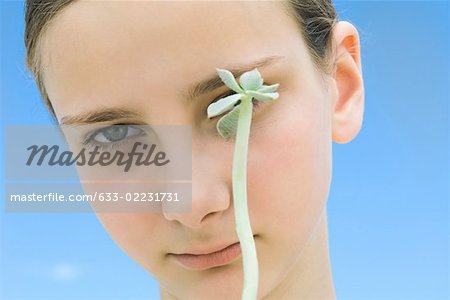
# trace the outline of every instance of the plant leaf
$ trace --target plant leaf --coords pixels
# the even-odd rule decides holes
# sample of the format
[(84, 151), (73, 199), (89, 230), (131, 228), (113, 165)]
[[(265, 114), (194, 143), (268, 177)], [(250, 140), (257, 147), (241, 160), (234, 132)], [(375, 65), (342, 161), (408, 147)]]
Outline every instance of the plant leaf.
[(246, 94), (260, 101), (264, 102), (268, 102), (276, 99), (279, 97), (279, 93), (275, 92), (276, 93), (262, 93), (255, 91), (246, 91)]
[(223, 98), (209, 105), (207, 109), (208, 118), (212, 118), (232, 109), (235, 104), (245, 95), (241, 94), (234, 94)]
[(269, 86), (265, 85), (261, 85), (263, 86), (257, 90), (257, 92), (264, 93), (270, 93), (274, 92), (278, 89), (279, 85), (278, 83), (276, 84), (271, 85)]
[(242, 93), (244, 92), (243, 90), (238, 84), (235, 79), (233, 74), (229, 71), (225, 69), (216, 68), (216, 70), (220, 78), (229, 88), (238, 93)]
[(257, 69), (258, 68), (256, 68), (252, 70), (244, 73), (240, 76), (239, 81), (241, 85), (241, 87), (245, 90), (257, 90), (262, 86), (263, 82), (261, 75)]
[(220, 119), (219, 120), (216, 126), (218, 131), (221, 136), (227, 140), (231, 138), (236, 135), (237, 127), (239, 118), (240, 110), (240, 105), (238, 105), (231, 111)]

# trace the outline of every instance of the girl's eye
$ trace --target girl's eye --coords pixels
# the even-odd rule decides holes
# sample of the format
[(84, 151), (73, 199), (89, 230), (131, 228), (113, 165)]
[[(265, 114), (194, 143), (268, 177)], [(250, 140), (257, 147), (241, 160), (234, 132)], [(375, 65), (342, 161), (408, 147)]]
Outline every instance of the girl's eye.
[(142, 134), (142, 129), (137, 128), (129, 125), (113, 125), (108, 127), (107, 127), (98, 131), (93, 135), (92, 139), (98, 143), (102, 143), (103, 144), (119, 142), (126, 139)]

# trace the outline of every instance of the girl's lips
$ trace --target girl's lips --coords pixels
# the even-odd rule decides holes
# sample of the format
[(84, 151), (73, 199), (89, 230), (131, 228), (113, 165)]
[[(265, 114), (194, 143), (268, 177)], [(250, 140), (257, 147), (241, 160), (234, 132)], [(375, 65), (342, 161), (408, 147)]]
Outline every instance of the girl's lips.
[(240, 256), (241, 252), (240, 242), (237, 242), (221, 250), (212, 253), (199, 255), (191, 254), (172, 254), (176, 260), (184, 266), (189, 269), (198, 270), (203, 270), (218, 266), (225, 265), (233, 261)]

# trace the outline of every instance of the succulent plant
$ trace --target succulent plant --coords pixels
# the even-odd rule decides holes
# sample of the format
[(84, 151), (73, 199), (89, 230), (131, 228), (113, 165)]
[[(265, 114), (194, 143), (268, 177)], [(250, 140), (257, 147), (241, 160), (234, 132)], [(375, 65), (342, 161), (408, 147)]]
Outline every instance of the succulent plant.
[(246, 102), (252, 103), (252, 97), (262, 102), (269, 102), (276, 99), (280, 96), (276, 91), (280, 84), (275, 84), (268, 86), (263, 84), (263, 80), (260, 73), (256, 68), (251, 71), (243, 73), (239, 79), (240, 86), (230, 71), (217, 68), (217, 72), (222, 81), (231, 89), (237, 93), (221, 99), (209, 105), (207, 109), (208, 118), (212, 118), (222, 114), (228, 111), (228, 113), (218, 120), (217, 127), (218, 131), (225, 139), (229, 139), (236, 135), (238, 121), (242, 104)]
[(236, 230), (241, 246), (243, 259), (244, 277), (244, 285), (242, 295), (242, 300), (256, 300), (259, 279), (257, 253), (248, 212), (247, 197), (247, 159), (249, 138), (253, 108), (253, 98), (259, 101), (268, 102), (278, 99), (279, 95), (276, 91), (280, 84), (266, 85), (263, 84), (263, 79), (257, 68), (244, 73), (240, 76), (238, 84), (232, 73), (228, 70), (216, 68), (216, 70), (223, 83), (237, 93), (218, 100), (208, 106), (207, 111), (208, 118), (212, 118), (227, 113), (219, 119), (216, 126), (220, 135), (227, 140), (233, 137), (236, 137), (233, 159), (232, 181), (235, 215)]

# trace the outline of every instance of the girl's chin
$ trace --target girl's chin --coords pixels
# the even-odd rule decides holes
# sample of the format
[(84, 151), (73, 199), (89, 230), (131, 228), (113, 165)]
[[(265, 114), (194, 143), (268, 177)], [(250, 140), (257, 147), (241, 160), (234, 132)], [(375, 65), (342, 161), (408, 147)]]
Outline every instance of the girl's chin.
[[(175, 298), (180, 299), (215, 299), (219, 300), (224, 299), (229, 300), (236, 299), (240, 299), (243, 285), (242, 259), (239, 259), (229, 264), (200, 271), (187, 271), (183, 268), (182, 274), (173, 274), (170, 279), (170, 283), (165, 286), (174, 286), (174, 290), (178, 290), (178, 293), (174, 293)], [(182, 285), (179, 280), (186, 280)], [(180, 285), (183, 286), (183, 292), (180, 288)], [(176, 268), (182, 268), (181, 266), (177, 265)]]

